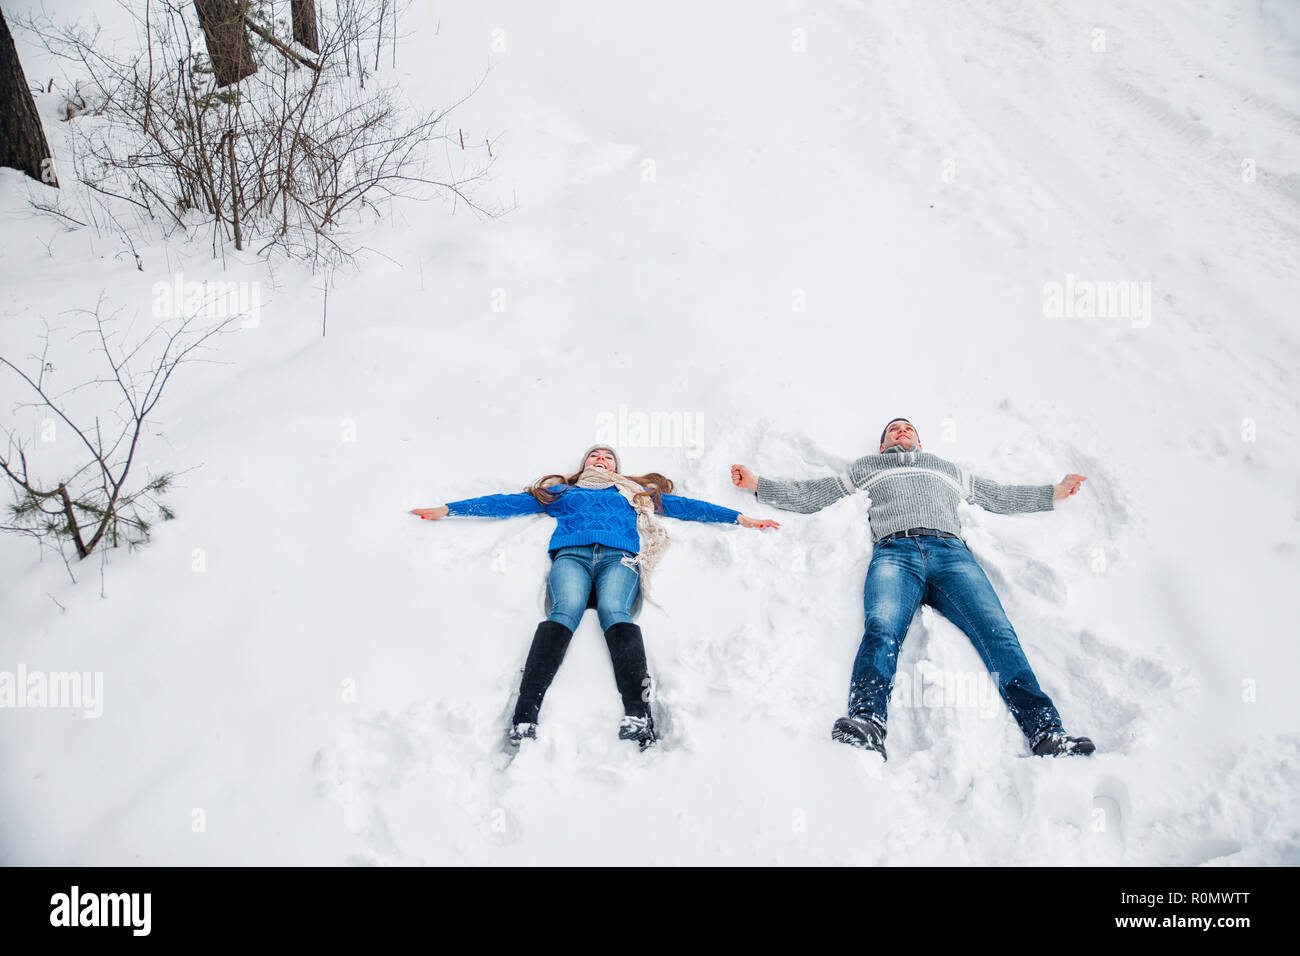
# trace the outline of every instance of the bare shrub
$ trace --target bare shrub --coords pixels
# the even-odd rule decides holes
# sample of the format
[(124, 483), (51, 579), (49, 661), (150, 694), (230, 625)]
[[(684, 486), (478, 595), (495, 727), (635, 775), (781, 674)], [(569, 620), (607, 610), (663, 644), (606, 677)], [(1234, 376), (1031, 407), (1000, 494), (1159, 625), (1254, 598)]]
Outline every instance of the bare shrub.
[[(49, 19), (16, 21), (35, 34), (50, 52), (73, 64), (80, 97), (96, 106), (92, 114), (72, 115), (75, 144), (72, 158), (77, 179), (95, 194), (100, 211), (43, 208), (75, 223), (115, 221), (129, 210), (144, 225), (194, 232), (211, 227), (214, 256), (226, 242), (267, 255), (277, 252), (318, 265), (350, 260), (359, 249), (347, 240), (346, 229), (364, 209), (382, 215), (381, 206), (399, 196), (427, 199), (442, 195), (480, 215), (499, 214), (475, 201), (467, 188), (484, 175), (491, 161), (489, 144), (465, 150), (445, 129), (447, 115), (474, 90), (447, 109), (422, 112), (406, 107), (395, 86), (379, 82), (380, 47), (387, 41), (396, 55), (398, 11), (394, 4), (344, 0), (318, 5), (317, 54), (293, 42), (290, 24), (273, 22), (266, 0), (238, 0), (236, 7), (246, 26), (256, 72), (232, 84), (219, 87), (193, 4), (162, 0), (143, 5), (120, 2), (136, 26), (135, 47), (123, 54), (77, 25), (57, 25)], [(430, 174), (432, 145), (459, 146), (441, 150), (448, 169), (444, 176)]]

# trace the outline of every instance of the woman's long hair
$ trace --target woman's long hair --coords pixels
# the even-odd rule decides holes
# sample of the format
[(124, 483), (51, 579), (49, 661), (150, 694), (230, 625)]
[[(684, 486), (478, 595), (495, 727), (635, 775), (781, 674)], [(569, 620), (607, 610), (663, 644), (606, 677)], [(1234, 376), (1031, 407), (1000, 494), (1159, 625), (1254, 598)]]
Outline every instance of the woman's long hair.
[[(638, 502), (649, 501), (656, 513), (663, 513), (661, 494), (672, 494), (674, 486), (672, 480), (659, 473), (649, 473), (639, 476), (623, 476), (642, 486), (644, 490), (633, 496)], [(548, 490), (550, 485), (561, 484), (571, 487), (575, 486), (582, 473), (578, 472), (567, 476), (556, 474), (545, 475), (525, 490), (532, 495), (544, 507), (555, 501), (559, 495)]]

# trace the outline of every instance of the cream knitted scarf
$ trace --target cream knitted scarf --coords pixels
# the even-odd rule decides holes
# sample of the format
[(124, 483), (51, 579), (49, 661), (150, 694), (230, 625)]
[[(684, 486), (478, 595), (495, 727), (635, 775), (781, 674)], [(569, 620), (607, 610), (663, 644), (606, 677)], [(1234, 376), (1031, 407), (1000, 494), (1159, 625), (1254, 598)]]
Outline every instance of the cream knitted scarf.
[(636, 511), (640, 546), (638, 554), (633, 557), (624, 557), (621, 562), (627, 566), (639, 569), (642, 592), (648, 598), (648, 579), (669, 545), (670, 537), (662, 523), (656, 519), (652, 502), (644, 500), (638, 503), (635, 496), (645, 490), (639, 484), (620, 474), (602, 468), (588, 467), (583, 470), (576, 483), (578, 487), (596, 490), (615, 485), (621, 494)]

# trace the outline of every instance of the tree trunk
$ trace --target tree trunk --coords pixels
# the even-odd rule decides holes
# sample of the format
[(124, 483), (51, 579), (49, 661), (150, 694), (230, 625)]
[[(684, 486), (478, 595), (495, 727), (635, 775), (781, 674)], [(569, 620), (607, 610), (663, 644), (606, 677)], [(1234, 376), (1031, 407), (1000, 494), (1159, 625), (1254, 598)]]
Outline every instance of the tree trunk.
[(235, 135), (233, 129), (227, 133), (228, 153), (228, 162), (230, 173), (232, 197), (231, 206), (235, 246), (236, 250), (243, 250), (242, 237), (239, 218), (239, 193), (236, 162), (235, 141)]
[(58, 186), (51, 152), (18, 56), (14, 42), (2, 12), (0, 12), (0, 165), (21, 170), (33, 178), (53, 186)]
[(291, 0), (291, 7), (293, 34), (294, 41), (313, 52), (319, 54), (319, 45), (316, 14), (314, 0)]
[(214, 67), (218, 86), (223, 87), (236, 83), (257, 70), (252, 58), (250, 44), (240, 9), (240, 0), (193, 0), (205, 36), (209, 55)]

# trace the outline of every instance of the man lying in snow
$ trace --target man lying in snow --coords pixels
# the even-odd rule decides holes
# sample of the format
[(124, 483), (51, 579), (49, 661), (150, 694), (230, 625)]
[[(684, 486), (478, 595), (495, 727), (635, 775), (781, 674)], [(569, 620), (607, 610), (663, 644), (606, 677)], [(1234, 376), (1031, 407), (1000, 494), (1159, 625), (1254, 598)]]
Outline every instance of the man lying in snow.
[(813, 513), (860, 489), (870, 494), (869, 520), (874, 546), (864, 589), (866, 625), (851, 677), (848, 715), (835, 721), (831, 738), (885, 755), (886, 713), (901, 644), (921, 602), (932, 606), (966, 633), (996, 681), (1002, 697), (1036, 755), (1091, 754), (1095, 748), (1090, 738), (1066, 736), (1058, 711), (1039, 685), (993, 587), (960, 536), (958, 505), (962, 498), (999, 514), (1053, 510), (1053, 501), (1076, 494), (1085, 477), (1070, 473), (1057, 485), (1002, 485), (969, 473), (922, 448), (912, 423), (902, 418), (889, 421), (881, 435), (879, 452), (858, 458), (843, 475), (804, 481), (783, 481), (757, 476), (744, 465), (732, 465), (733, 484), (756, 493), (759, 501), (787, 511)]

